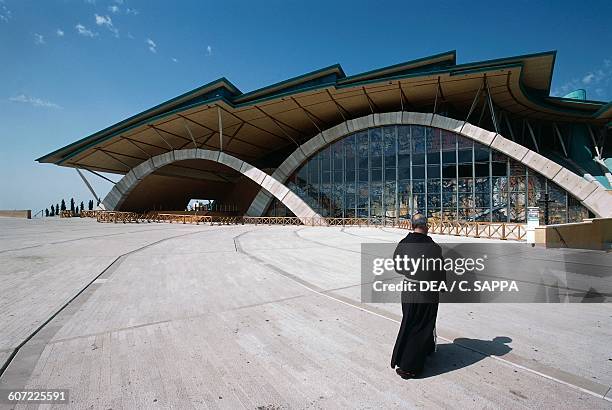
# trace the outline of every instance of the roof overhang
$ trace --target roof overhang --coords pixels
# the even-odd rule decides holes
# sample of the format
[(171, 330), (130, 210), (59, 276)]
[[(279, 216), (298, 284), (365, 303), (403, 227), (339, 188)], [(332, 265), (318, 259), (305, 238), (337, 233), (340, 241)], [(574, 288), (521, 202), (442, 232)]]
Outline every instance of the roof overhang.
[(548, 96), (556, 52), (543, 53), (457, 65), (455, 51), (427, 57), (348, 77), (338, 64), (243, 94), (224, 77), (172, 99), (44, 156), (36, 161), (108, 172), (124, 173), (147, 158), (170, 150), (194, 147), (220, 149), (219, 114), (222, 118), (223, 150), (237, 157), (255, 163), (274, 151), (298, 145), (322, 130), (346, 120), (374, 112), (396, 111), (400, 108), (431, 110), (438, 97), (460, 111), (468, 109), (485, 77), (495, 105), (503, 110), (527, 118), (565, 122), (581, 121), (605, 124), (612, 119), (611, 105), (593, 101), (577, 101)]

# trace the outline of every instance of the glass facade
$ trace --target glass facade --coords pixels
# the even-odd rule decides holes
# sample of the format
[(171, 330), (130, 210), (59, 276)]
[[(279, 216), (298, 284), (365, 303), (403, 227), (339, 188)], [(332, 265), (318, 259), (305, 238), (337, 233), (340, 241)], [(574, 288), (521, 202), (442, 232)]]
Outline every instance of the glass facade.
[[(413, 213), (422, 213), (434, 218), (449, 220), (503, 222), (526, 222), (526, 206), (542, 206), (539, 202), (547, 191), (549, 195), (549, 223), (559, 223), (579, 221), (589, 216), (588, 210), (564, 190), (544, 177), (505, 155), (465, 137), (440, 129), (422, 126), (399, 125), (373, 128), (351, 134), (321, 150), (305, 162), (287, 181), (287, 186), (323, 217), (363, 217), (376, 221), (391, 218), (408, 219)], [(287, 216), (291, 213), (275, 199), (268, 209), (267, 216)]]

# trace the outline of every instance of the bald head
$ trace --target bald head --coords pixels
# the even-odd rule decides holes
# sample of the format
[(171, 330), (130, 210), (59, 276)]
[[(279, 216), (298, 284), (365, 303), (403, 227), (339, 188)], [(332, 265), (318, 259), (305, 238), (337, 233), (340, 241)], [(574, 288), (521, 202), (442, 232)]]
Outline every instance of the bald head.
[(426, 234), (428, 231), (428, 222), (426, 216), (422, 214), (414, 214), (411, 220), (411, 224), (412, 228), (415, 232)]

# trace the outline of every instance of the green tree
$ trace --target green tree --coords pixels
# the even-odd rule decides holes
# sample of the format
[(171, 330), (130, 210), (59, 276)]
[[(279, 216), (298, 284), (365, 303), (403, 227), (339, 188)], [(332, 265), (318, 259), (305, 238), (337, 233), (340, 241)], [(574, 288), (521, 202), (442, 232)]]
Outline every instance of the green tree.
[(45, 216), (48, 217), (49, 217), (49, 210), (47, 207), (45, 210)]
[(74, 198), (71, 198), (70, 201), (70, 207), (71, 213), (75, 214), (75, 203)]
[(84, 208), (84, 204), (82, 200), (80, 203), (80, 212), (83, 212)]
[(51, 210), (50, 215), (51, 217), (55, 216), (55, 209), (54, 205), (51, 205)]
[(88, 208), (89, 210), (93, 210), (93, 205), (94, 207), (93, 200), (89, 200), (88, 204)]
[(66, 209), (66, 204), (64, 199), (62, 199), (61, 202), (61, 211), (65, 211)]

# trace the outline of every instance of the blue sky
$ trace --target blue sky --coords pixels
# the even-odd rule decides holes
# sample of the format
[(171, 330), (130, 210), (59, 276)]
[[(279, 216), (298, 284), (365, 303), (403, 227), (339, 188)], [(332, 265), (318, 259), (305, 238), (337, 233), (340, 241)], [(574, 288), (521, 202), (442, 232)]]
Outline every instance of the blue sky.
[[(154, 105), (224, 75), (244, 92), (339, 62), (348, 75), (449, 50), (457, 50), (459, 63), (552, 50), (558, 50), (552, 95), (561, 95), (578, 88), (585, 88), (589, 99), (608, 101), (612, 100), (612, 1), (492, 2), (488, 1), (450, 2), (268, 1), (220, 1), (68, 0), (0, 0), (0, 116), (0, 137), (3, 143), (0, 158), (0, 209), (41, 209), (70, 196), (86, 202), (91, 196), (73, 169), (35, 163), (34, 159)], [(101, 197), (109, 190), (111, 184), (92, 176), (91, 180)]]

